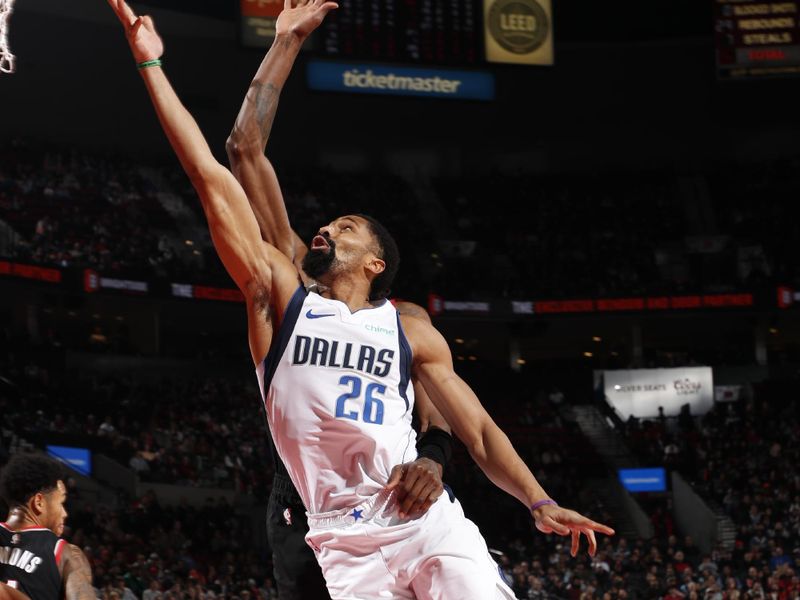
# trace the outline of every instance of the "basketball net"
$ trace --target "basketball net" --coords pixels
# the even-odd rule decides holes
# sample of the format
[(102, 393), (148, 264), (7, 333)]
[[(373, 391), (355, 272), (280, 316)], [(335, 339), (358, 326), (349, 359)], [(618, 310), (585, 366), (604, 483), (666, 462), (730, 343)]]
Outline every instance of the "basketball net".
[(8, 43), (8, 22), (13, 9), (14, 0), (0, 0), (0, 72), (7, 73), (13, 73), (15, 69), (15, 57), (11, 52)]

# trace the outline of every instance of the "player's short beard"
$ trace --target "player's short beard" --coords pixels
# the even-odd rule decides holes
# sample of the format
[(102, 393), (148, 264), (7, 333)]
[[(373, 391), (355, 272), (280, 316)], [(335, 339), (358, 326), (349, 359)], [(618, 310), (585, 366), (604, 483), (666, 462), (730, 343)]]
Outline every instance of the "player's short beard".
[(302, 268), (306, 275), (315, 280), (317, 280), (330, 271), (336, 260), (335, 249), (335, 241), (327, 239), (329, 246), (329, 250), (309, 250), (303, 259)]

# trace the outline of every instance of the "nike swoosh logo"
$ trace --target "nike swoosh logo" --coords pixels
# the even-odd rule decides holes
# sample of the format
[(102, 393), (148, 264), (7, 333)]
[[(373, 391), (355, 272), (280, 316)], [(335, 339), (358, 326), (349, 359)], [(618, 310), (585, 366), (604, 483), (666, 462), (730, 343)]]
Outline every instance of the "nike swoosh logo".
[(312, 309), (309, 309), (306, 314), (307, 319), (316, 319), (326, 317), (335, 316), (335, 313), (330, 313), (314, 314), (312, 313)]

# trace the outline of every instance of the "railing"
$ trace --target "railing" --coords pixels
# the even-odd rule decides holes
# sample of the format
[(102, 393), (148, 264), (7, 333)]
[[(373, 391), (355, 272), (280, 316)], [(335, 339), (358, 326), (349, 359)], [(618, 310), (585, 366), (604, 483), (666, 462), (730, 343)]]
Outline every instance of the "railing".
[(717, 514), (695, 491), (679, 473), (672, 471), (672, 485), (675, 521), (680, 530), (694, 538), (702, 552), (709, 553), (721, 538), (720, 526)]

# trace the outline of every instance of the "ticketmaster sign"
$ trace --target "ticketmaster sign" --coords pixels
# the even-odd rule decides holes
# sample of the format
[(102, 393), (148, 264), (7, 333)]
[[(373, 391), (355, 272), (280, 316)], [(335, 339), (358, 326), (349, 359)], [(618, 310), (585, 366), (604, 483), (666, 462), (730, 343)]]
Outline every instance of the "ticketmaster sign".
[(440, 98), (467, 99), (488, 101), (494, 98), (495, 88), (493, 75), (487, 72), (414, 68), (393, 66), (344, 63), (337, 62), (309, 61), (307, 68), (307, 83), (312, 90), (392, 95), (407, 95)]

